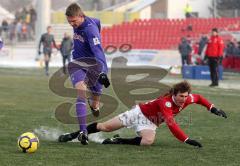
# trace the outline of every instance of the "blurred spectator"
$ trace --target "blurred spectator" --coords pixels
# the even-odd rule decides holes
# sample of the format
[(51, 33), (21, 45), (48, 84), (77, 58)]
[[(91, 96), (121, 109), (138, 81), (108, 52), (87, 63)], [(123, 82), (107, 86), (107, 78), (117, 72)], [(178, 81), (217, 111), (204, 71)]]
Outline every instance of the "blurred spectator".
[(15, 19), (19, 21), (19, 20), (23, 19), (21, 17), (21, 9), (18, 9), (15, 14)]
[(227, 45), (225, 49), (225, 57), (230, 57), (235, 55), (237, 51), (236, 52), (237, 47), (235, 45), (233, 41), (228, 41)]
[(225, 58), (224, 58), (222, 63), (224, 68), (227, 69), (233, 69), (239, 71), (240, 69), (240, 42), (237, 42), (237, 46), (233, 41), (228, 41), (225, 51)]
[(235, 56), (234, 67), (235, 69), (240, 70), (240, 42), (237, 42), (237, 46), (235, 50), (237, 50), (235, 52)]
[(2, 37), (5, 42), (8, 38), (9, 26), (9, 25), (7, 21), (5, 20), (3, 20), (2, 23)]
[(9, 36), (10, 42), (11, 44), (15, 44), (16, 40), (16, 25), (17, 25), (16, 21), (13, 21), (9, 26)]
[(208, 37), (204, 34), (203, 33), (200, 39), (199, 44), (198, 54), (201, 55), (202, 55), (203, 52), (206, 45), (208, 41)]
[(192, 24), (189, 24), (186, 29), (187, 29), (188, 33), (189, 32), (193, 31), (193, 27)]
[(101, 8), (101, 1), (99, 0), (93, 0), (93, 4), (94, 8), (93, 6), (94, 10), (100, 11), (98, 10), (101, 10), (102, 6)]
[(3, 40), (1, 38), (0, 36), (0, 52), (3, 46)]
[(26, 24), (30, 24), (30, 23), (31, 19), (30, 21), (31, 17), (31, 16), (29, 11), (26, 11), (26, 19), (25, 20)]
[[(236, 56), (239, 57), (240, 57), (240, 41), (238, 42), (237, 43), (236, 52)], [(239, 65), (239, 67), (240, 67), (240, 66)]]
[[(37, 15), (35, 9), (31, 6), (29, 9), (29, 10), (25, 7), (17, 10), (15, 13), (15, 21), (11, 23), (8, 22), (8, 20), (3, 20), (1, 25), (0, 28), (0, 34), (5, 42), (5, 43), (9, 43), (9, 41), (12, 43), (16, 42), (20, 42), (29, 40), (34, 40), (35, 32), (35, 27), (36, 19)], [(2, 30), (2, 34), (1, 32)]]
[(37, 15), (36, 11), (32, 6), (30, 9), (30, 23), (31, 29), (33, 33), (34, 36), (35, 34), (35, 24), (37, 19)]
[(193, 54), (191, 60), (192, 64), (198, 65), (202, 65), (203, 64), (202, 57), (198, 54), (199, 50), (199, 43), (197, 42), (195, 42), (192, 47), (193, 49)]
[(186, 39), (187, 38), (182, 38), (181, 43), (179, 45), (178, 49), (181, 55), (182, 63), (182, 65), (187, 65), (185, 64), (189, 65), (190, 64), (190, 60), (189, 55), (191, 54), (192, 50), (192, 48), (189, 43)]
[(22, 25), (21, 21), (18, 21), (16, 25), (16, 28), (17, 40), (19, 43), (22, 39)]
[(0, 26), (0, 36), (2, 36), (2, 26)]
[(192, 17), (192, 8), (188, 3), (184, 9), (185, 17), (188, 18)]
[(65, 65), (67, 60), (69, 64), (70, 60), (70, 57), (72, 49), (73, 43), (73, 42), (69, 34), (65, 33), (64, 34), (64, 38), (62, 40), (60, 48), (61, 53), (63, 61), (63, 73), (66, 74), (66, 68)]
[(26, 21), (27, 13), (27, 9), (24, 7), (20, 13), (20, 16), (21, 20)]
[(22, 31), (22, 36), (21, 34), (22, 38), (22, 41), (27, 41), (28, 29), (28, 27), (25, 21), (24, 23), (23, 21), (21, 29)]
[(181, 28), (181, 30), (184, 34), (184, 32), (187, 33), (187, 34), (192, 32), (193, 31), (193, 27), (192, 24), (188, 23), (186, 27)]

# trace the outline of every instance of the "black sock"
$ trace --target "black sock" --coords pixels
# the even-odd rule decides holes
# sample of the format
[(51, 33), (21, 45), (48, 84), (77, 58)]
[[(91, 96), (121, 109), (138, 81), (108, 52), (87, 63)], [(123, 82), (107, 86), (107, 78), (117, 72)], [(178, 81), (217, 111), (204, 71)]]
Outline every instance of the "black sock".
[(95, 133), (99, 132), (100, 130), (97, 129), (97, 124), (99, 123), (96, 122), (94, 123), (93, 123), (87, 126), (87, 128), (88, 134)]
[(45, 69), (47, 73), (49, 69), (49, 62), (47, 61), (45, 61)]
[(117, 138), (117, 139), (119, 142), (119, 144), (123, 144), (136, 145), (140, 145), (142, 138), (143, 137), (137, 137), (133, 138)]

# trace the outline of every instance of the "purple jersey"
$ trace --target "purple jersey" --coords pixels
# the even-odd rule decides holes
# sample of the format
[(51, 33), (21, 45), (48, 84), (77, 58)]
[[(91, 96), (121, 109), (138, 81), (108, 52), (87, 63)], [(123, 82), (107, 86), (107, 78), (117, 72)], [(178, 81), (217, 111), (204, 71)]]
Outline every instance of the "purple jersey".
[(78, 28), (74, 28), (74, 37), (73, 35), (74, 44), (72, 54), (74, 60), (80, 59), (85, 57), (90, 58), (96, 58), (97, 61), (102, 64), (102, 72), (106, 73), (108, 72), (105, 55), (103, 49), (101, 45), (101, 38), (100, 33), (101, 29), (100, 20), (96, 19), (97, 18), (92, 18), (85, 16), (85, 20), (84, 21)]

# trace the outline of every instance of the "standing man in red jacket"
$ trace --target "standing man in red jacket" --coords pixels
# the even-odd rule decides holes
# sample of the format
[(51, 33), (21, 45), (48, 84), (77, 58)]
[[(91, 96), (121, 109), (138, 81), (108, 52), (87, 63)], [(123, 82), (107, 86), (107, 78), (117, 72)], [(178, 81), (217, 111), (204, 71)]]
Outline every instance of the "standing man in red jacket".
[[(222, 117), (227, 118), (225, 112), (220, 109), (217, 109), (215, 106), (202, 96), (198, 94), (191, 94), (191, 85), (187, 81), (183, 81), (176, 84), (168, 91), (170, 92), (166, 94), (146, 103), (141, 103), (132, 108), (131, 110), (124, 112), (117, 116), (105, 122), (99, 123), (93, 123), (87, 126), (88, 134), (99, 132), (99, 131), (108, 132), (114, 131), (124, 127), (134, 129), (138, 136), (134, 138), (122, 138), (118, 136), (112, 138), (108, 138), (103, 141), (102, 144), (119, 144), (142, 145), (150, 145), (154, 143), (156, 133), (156, 129), (161, 123), (165, 122), (173, 135), (180, 141), (193, 146), (202, 147), (202, 145), (197, 141), (189, 138), (179, 126), (174, 118), (189, 105), (195, 103), (203, 106), (210, 112), (214, 114)], [(63, 136), (66, 137), (59, 142), (67, 142), (72, 140), (77, 137), (78, 132), (74, 132)]]
[(218, 86), (219, 76), (218, 71), (218, 67), (221, 59), (223, 55), (224, 45), (222, 38), (218, 35), (218, 31), (217, 28), (213, 28), (212, 31), (212, 35), (208, 43), (206, 51), (206, 55), (208, 59), (208, 63), (210, 71), (212, 83), (210, 85), (211, 87), (216, 86)]

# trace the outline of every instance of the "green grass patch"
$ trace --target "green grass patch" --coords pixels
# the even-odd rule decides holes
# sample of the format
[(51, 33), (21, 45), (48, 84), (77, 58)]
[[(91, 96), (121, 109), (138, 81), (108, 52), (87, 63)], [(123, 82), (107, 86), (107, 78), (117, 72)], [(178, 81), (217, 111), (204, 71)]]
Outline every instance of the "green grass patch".
[[(205, 108), (195, 105), (190, 106), (179, 115), (177, 119), (183, 130), (193, 139), (195, 139), (202, 143), (203, 149), (198, 149), (180, 142), (174, 138), (164, 123), (157, 131), (156, 141), (152, 147), (144, 147), (121, 145), (103, 145), (91, 142), (88, 146), (83, 146), (78, 142), (74, 142), (63, 144), (58, 143), (56, 140), (49, 140), (40, 138), (40, 147), (36, 153), (32, 154), (24, 154), (17, 150), (17, 138), (23, 133), (29, 131), (33, 131), (43, 126), (65, 132), (70, 132), (78, 129), (77, 125), (65, 125), (55, 119), (55, 108), (64, 101), (74, 101), (74, 100), (58, 96), (51, 92), (48, 85), (49, 78), (44, 76), (44, 72), (39, 69), (0, 69), (0, 165), (47, 165), (51, 166), (72, 165), (88, 166), (93, 165), (110, 165), (121, 166), (125, 165), (148, 166), (158, 165), (171, 166), (176, 165), (181, 166), (192, 165), (231, 166), (235, 166), (239, 165), (240, 129), (239, 131), (240, 108), (238, 107), (240, 99), (240, 90), (225, 90), (218, 88), (211, 89), (207, 87), (193, 86), (193, 92), (201, 94), (210, 100), (218, 107), (223, 109), (229, 115), (227, 120), (209, 113)], [(130, 137), (134, 136), (134, 131), (127, 129), (123, 129), (119, 131), (121, 136)], [(126, 110), (126, 106), (120, 103), (117, 110), (111, 115), (104, 119), (107, 119)], [(104, 93), (114, 96), (114, 93), (109, 89), (105, 89)], [(102, 136), (108, 137), (114, 134), (109, 133)], [(124, 89), (124, 84), (118, 87)]]

